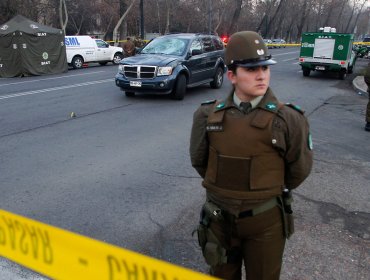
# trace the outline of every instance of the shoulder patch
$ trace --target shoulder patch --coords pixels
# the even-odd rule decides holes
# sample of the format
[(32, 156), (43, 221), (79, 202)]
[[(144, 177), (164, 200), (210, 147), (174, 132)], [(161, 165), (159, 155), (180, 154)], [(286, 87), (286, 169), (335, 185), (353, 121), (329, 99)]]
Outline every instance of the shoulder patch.
[(212, 104), (216, 102), (216, 98), (215, 100), (210, 100), (202, 102), (201, 105), (207, 105)]
[(302, 114), (304, 114), (305, 111), (299, 106), (291, 103), (285, 103), (286, 106), (290, 107), (295, 110)]

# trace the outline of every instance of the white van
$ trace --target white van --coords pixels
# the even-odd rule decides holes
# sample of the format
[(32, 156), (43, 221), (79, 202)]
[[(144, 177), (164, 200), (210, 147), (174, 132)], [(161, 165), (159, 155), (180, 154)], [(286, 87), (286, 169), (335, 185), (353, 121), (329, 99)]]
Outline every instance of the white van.
[(111, 46), (106, 42), (100, 39), (95, 39), (88, 36), (65, 36), (65, 40), (67, 59), (67, 63), (76, 69), (81, 68), (84, 63), (93, 62), (97, 62), (102, 65), (104, 65), (111, 61), (114, 64), (118, 64), (123, 57), (123, 50), (121, 47), (117, 47)]

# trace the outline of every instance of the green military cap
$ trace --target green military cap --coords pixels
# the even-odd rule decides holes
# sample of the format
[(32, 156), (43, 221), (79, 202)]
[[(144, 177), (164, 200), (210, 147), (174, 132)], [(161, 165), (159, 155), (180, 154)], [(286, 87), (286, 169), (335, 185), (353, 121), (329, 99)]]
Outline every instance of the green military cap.
[(267, 48), (262, 38), (258, 33), (251, 31), (243, 31), (235, 33), (231, 36), (226, 48), (225, 55), (225, 61), (228, 67), (233, 66), (250, 67), (270, 65), (276, 64), (276, 61), (272, 60)]

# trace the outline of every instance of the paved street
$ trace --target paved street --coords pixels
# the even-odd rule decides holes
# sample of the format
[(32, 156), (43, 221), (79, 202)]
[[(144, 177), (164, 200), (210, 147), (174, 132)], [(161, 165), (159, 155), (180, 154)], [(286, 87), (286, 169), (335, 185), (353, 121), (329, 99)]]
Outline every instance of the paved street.
[[(200, 186), (201, 180), (190, 164), (188, 153), (192, 114), (202, 101), (224, 97), (232, 86), (226, 81), (221, 89), (213, 90), (207, 85), (189, 90), (183, 101), (174, 101), (165, 96), (139, 95), (129, 99), (113, 84), (117, 66), (92, 66), (85, 69), (73, 70), (61, 75), (5, 79), (0, 80), (0, 208), (21, 215), (201, 272), (208, 271), (195, 238), (190, 235), (198, 221), (199, 211), (204, 199), (204, 189)], [(294, 103), (304, 108), (311, 124), (315, 155), (313, 171), (303, 185), (294, 191), (295, 233), (287, 243), (281, 280), (320, 279), (358, 280), (367, 279), (370, 274), (370, 156), (369, 133), (363, 130), (367, 97), (352, 88), (352, 81), (356, 75), (360, 75), (368, 60), (360, 58), (354, 72), (343, 81), (332, 75), (314, 73), (304, 78), (298, 64), (298, 48), (271, 49), (278, 64), (272, 67), (272, 88), (281, 101)], [(46, 279), (0, 257), (0, 280)], [(71, 118), (72, 111), (77, 116)]]

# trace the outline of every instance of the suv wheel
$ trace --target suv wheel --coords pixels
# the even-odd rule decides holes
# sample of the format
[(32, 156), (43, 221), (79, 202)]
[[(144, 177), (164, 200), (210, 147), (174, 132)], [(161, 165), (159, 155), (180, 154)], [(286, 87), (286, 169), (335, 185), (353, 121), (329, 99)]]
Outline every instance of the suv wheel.
[(172, 99), (178, 100), (182, 100), (184, 97), (186, 90), (186, 79), (185, 75), (181, 74), (177, 78), (175, 86), (171, 94)]
[(304, 68), (302, 69), (303, 73), (303, 77), (304, 76), (306, 77), (310, 75), (310, 69), (306, 68)]
[(215, 74), (212, 82), (210, 82), (211, 89), (212, 88), (217, 89), (221, 87), (223, 83), (223, 79), (224, 73), (222, 68), (220, 67), (218, 67)]

